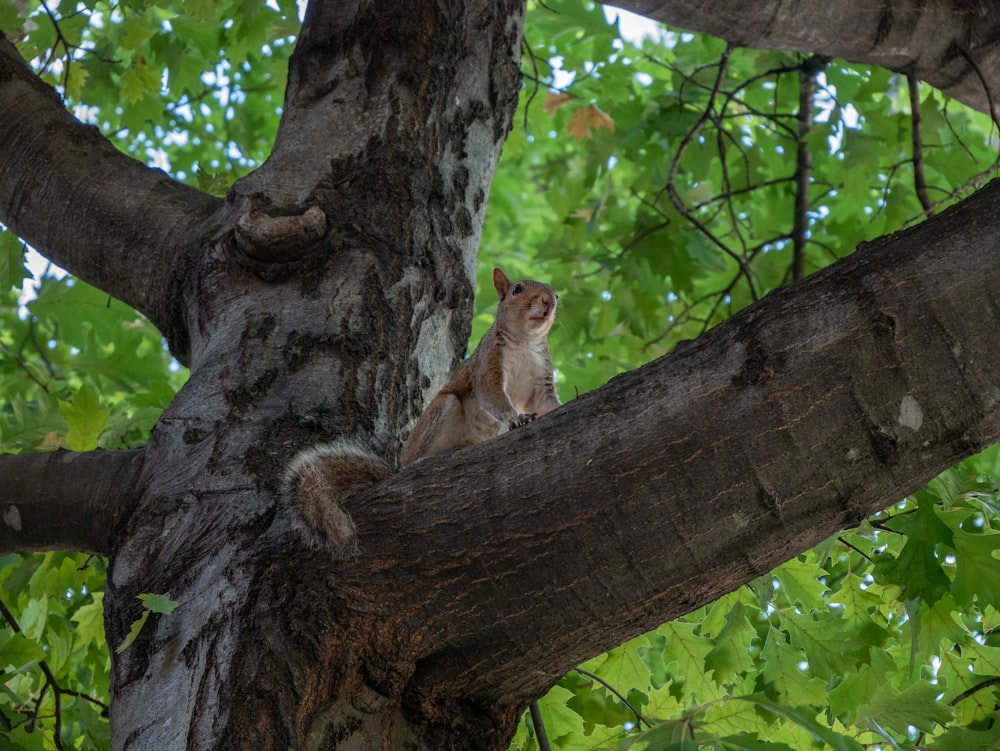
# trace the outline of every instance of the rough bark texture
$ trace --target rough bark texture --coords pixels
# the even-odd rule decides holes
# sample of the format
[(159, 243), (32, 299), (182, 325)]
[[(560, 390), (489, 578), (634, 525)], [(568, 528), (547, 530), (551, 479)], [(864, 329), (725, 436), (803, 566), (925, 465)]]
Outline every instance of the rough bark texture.
[[(136, 619), (136, 593), (170, 592), (184, 618), (163, 618), (114, 661), (112, 730), (116, 748), (320, 748), (441, 747), (450, 734), (405, 717), (396, 655), (377, 646), (371, 618), (359, 618), (334, 586), (330, 552), (311, 549), (298, 508), (282, 501), (281, 477), (295, 450), (347, 434), (392, 460), (428, 385), (419, 375), (445, 373), (468, 340), (476, 252), (489, 183), (516, 104), (522, 13), (519, 3), (315, 4), (311, 5), (291, 66), (285, 108), (274, 151), (266, 164), (232, 188), (210, 223), (223, 228), (204, 244), (182, 286), (192, 377), (162, 418), (149, 444), (141, 486), (148, 488), (116, 541), (109, 571), (106, 616), (111, 643)], [(507, 707), (501, 723), (485, 722), (494, 737), (506, 737), (514, 718)], [(484, 721), (467, 711), (453, 721), (467, 732)]]
[[(525, 701), (584, 659), (712, 600), (926, 484), (935, 474), (1000, 438), (1000, 355), (984, 332), (1000, 326), (1000, 252), (992, 229), (1000, 219), (1000, 181), (978, 195), (922, 227), (863, 247), (850, 258), (764, 299), (695, 341), (498, 440), (397, 474), (351, 509), (362, 533), (362, 558), (340, 567), (340, 585), (373, 593), (393, 587), (386, 612), (407, 613), (423, 640), (407, 690), (415, 707), (447, 706), (460, 697), (489, 704)], [(397, 506), (400, 497), (411, 499), (404, 513)]]
[[(995, 185), (918, 229), (862, 249), (850, 259), (768, 298), (710, 334), (511, 435), (395, 475), (351, 504), (361, 535), (361, 556), (340, 562), (314, 543), (280, 481), (289, 458), (302, 446), (348, 434), (391, 461), (430, 384), (466, 345), (477, 242), (490, 180), (515, 104), (522, 6), (516, 2), (313, 3), (291, 65), (283, 119), (272, 158), (217, 202), (127, 161), (89, 130), (65, 117), (0, 40), (0, 216), (57, 261), (150, 313), (191, 366), (191, 376), (139, 455), (0, 459), (4, 476), (17, 471), (17, 483), (0, 495), (0, 507), (59, 496), (58, 483), (70, 466), (116, 487), (99, 519), (121, 519), (110, 540), (97, 529), (75, 537), (59, 528), (0, 538), (3, 549), (78, 546), (111, 552), (105, 617), (109, 643), (119, 643), (138, 614), (137, 593), (169, 593), (181, 606), (169, 617), (152, 616), (134, 644), (114, 659), (112, 728), (114, 749), (503, 749), (524, 706), (574, 663), (725, 592), (905, 493), (1000, 436), (1000, 355), (982, 334), (998, 324), (1000, 188)], [(117, 180), (136, 196), (126, 223), (110, 184)], [(36, 200), (63, 207), (77, 220), (38, 215)], [(39, 121), (51, 128), (58, 150), (29, 137)], [(23, 98), (39, 120), (25, 121), (8, 105)], [(32, 470), (54, 482), (29, 493)]]
[(717, 36), (744, 47), (808, 52), (841, 57), (854, 62), (876, 64), (893, 70), (908, 72), (982, 112), (990, 113), (991, 101), (1000, 105), (1000, 5), (993, 0), (798, 0), (791, 2), (772, 0), (616, 0), (611, 4), (672, 25)]

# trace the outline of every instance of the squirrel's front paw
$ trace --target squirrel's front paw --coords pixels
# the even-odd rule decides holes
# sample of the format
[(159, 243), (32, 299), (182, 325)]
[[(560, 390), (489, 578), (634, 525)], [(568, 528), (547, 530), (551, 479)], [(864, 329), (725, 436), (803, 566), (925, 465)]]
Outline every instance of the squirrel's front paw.
[(527, 424), (537, 418), (537, 413), (520, 413), (515, 420), (509, 421), (509, 428), (512, 430)]

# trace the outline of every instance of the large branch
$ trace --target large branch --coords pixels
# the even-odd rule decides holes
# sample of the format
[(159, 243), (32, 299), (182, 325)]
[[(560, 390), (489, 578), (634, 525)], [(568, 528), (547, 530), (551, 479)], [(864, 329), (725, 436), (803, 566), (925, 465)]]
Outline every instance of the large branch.
[(542, 691), (572, 665), (722, 595), (924, 485), (932, 476), (1000, 438), (1000, 351), (993, 336), (1000, 327), (1000, 181), (919, 227), (861, 247), (851, 257), (765, 299), (691, 343), (498, 440), (402, 471), (350, 506), (361, 531), (362, 556), (336, 573), (345, 590), (376, 592), (392, 635), (404, 618), (424, 641), (413, 654), (410, 698), (428, 712), (460, 696), (486, 703), (524, 701)]
[(143, 461), (143, 449), (110, 452), (99, 450), (78, 453), (66, 451), (17, 455), (0, 455), (0, 553), (70, 550), (109, 556), (116, 526), (124, 517), (136, 492), (136, 484)]
[(793, 2), (774, 0), (616, 0), (612, 4), (670, 25), (718, 36), (741, 46), (818, 53), (911, 73), (979, 111), (990, 113), (990, 97), (1000, 105), (1000, 5), (993, 0), (800, 0)]
[(43, 84), (0, 32), (0, 220), (55, 263), (145, 313), (167, 336), (176, 354), (186, 360), (187, 339), (182, 324), (180, 272), (189, 265), (178, 260), (206, 233), (205, 221), (222, 202), (175, 181), (159, 170), (151, 169), (118, 151), (95, 127), (86, 126), (70, 115), (51, 88)]

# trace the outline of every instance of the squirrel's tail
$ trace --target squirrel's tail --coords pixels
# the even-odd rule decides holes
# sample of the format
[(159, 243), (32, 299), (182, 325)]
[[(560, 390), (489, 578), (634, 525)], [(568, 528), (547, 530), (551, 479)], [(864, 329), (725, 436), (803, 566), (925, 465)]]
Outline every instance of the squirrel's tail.
[(308, 525), (324, 536), (338, 558), (349, 557), (358, 553), (357, 528), (349, 513), (342, 506), (343, 501), (356, 492), (375, 484), (391, 474), (391, 468), (382, 460), (351, 441), (339, 441), (303, 449), (295, 456), (285, 472), (285, 486), (289, 495), (298, 501), (304, 518)]

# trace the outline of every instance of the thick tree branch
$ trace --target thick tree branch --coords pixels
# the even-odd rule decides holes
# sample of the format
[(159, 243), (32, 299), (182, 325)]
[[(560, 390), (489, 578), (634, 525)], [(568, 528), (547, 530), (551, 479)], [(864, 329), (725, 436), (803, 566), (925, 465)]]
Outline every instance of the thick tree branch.
[(179, 261), (207, 232), (205, 221), (222, 202), (173, 180), (159, 170), (151, 169), (118, 151), (96, 128), (83, 125), (68, 113), (54, 91), (39, 80), (9, 42), (0, 33), (0, 221), (57, 264), (145, 313), (168, 337), (176, 354), (185, 360), (187, 346), (181, 310), (180, 271), (188, 265)]
[(995, 241), (1000, 223), (1000, 181), (921, 226), (862, 247), (850, 257), (766, 298), (693, 342), (500, 439), (399, 472), (350, 508), (360, 529), (362, 555), (337, 569), (342, 592), (380, 593), (363, 606), (382, 608), (396, 638), (404, 618), (417, 636), (408, 688), (411, 703), (429, 714), (458, 697), (485, 702), (523, 702), (538, 694), (574, 664), (726, 593), (920, 487), (937, 473), (1000, 438), (1000, 352), (983, 333), (1000, 327), (1000, 248)]
[(72, 550), (107, 556), (110, 552), (116, 526), (131, 504), (144, 455), (142, 450), (107, 451), (97, 450), (88, 452), (58, 452), (0, 456), (0, 553), (33, 552), (53, 550)]
[[(854, 62), (880, 65), (890, 69), (907, 71), (981, 112), (991, 112), (984, 83), (995, 96), (1000, 89), (1000, 6), (992, 0), (888, 0), (877, 2), (859, 2), (855, 0), (803, 0), (793, 3), (771, 0), (748, 2), (729, 0), (615, 0), (612, 4), (671, 25), (718, 36), (736, 45), (766, 49), (799, 51), (841, 57)], [(985, 74), (982, 82), (962, 53), (965, 52)]]

